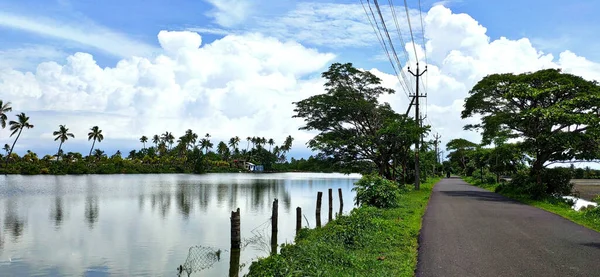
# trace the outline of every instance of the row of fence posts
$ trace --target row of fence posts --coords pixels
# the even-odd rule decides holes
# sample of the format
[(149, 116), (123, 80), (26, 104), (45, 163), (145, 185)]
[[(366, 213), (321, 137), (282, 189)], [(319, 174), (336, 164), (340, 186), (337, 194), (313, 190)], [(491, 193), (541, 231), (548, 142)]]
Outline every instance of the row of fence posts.
[[(231, 212), (231, 243), (229, 275), (230, 277), (239, 275), (239, 269), (241, 241), (240, 208)], [(271, 227), (272, 234), (271, 237), (271, 255), (277, 254), (278, 216), (278, 199), (274, 199), (272, 208)], [(321, 228), (321, 205), (323, 192), (319, 191), (317, 194), (316, 211), (316, 224), (317, 228)], [(329, 206), (328, 215), (328, 222), (333, 221), (333, 193), (331, 187), (328, 190), (328, 202)], [(302, 211), (301, 207), (296, 207), (296, 235), (302, 227)], [(338, 194), (340, 203), (338, 216), (342, 214), (343, 204), (342, 189), (338, 187)]]

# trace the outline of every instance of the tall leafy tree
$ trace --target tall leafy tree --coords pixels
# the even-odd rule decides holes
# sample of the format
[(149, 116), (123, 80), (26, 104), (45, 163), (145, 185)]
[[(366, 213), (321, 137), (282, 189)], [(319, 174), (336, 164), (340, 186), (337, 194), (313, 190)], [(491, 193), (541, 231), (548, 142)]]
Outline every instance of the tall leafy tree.
[(88, 156), (89, 158), (92, 154), (92, 150), (94, 149), (95, 143), (96, 141), (101, 142), (104, 138), (103, 133), (102, 135), (102, 130), (100, 130), (98, 126), (93, 126), (88, 134), (88, 141), (93, 139), (93, 143), (89, 153)]
[(456, 163), (460, 167), (463, 172), (465, 171), (469, 162), (469, 154), (478, 147), (478, 144), (472, 142), (461, 138), (457, 138), (459, 139), (454, 139), (449, 141), (446, 145), (446, 150), (449, 151), (448, 157), (451, 161)]
[(3, 100), (0, 100), (0, 124), (3, 129), (6, 127), (6, 122), (8, 119), (6, 113), (12, 111), (11, 103), (9, 102), (4, 103)]
[(57, 137), (55, 137), (55, 141), (60, 141), (59, 147), (57, 153), (57, 161), (61, 155), (60, 152), (61, 152), (61, 148), (64, 142), (66, 142), (69, 138), (69, 137), (73, 138), (75, 137), (73, 133), (69, 133), (69, 129), (64, 125), (59, 125), (59, 129), (58, 130), (53, 132), (53, 135)]
[(27, 128), (28, 129), (32, 128), (35, 126), (29, 123), (29, 117), (24, 114), (26, 113), (21, 113), (17, 115), (17, 120), (15, 121), (11, 121), (9, 122), (11, 134), (10, 135), (11, 138), (15, 133), (18, 133), (13, 143), (7, 156), (6, 163), (8, 163), (8, 160), (12, 153), (15, 145), (21, 134), (23, 129)]
[(146, 147), (146, 143), (148, 140), (149, 139), (145, 136), (142, 136), (140, 139), (140, 141), (143, 145), (144, 150)]
[(461, 117), (468, 118), (476, 115), (481, 116), (481, 123), (464, 126), (469, 130), (482, 130), (483, 143), (487, 144), (499, 137), (521, 139), (520, 147), (533, 159), (531, 175), (537, 177), (537, 182), (541, 184), (541, 171), (549, 162), (574, 160), (590, 160), (600, 157), (600, 87), (597, 81), (589, 81), (575, 75), (564, 73), (557, 69), (545, 69), (533, 73), (513, 74), (495, 74), (487, 76), (477, 83), (469, 93)]
[(9, 144), (5, 144), (3, 148), (3, 149), (6, 153), (6, 155), (8, 155), (11, 148)]
[[(326, 81), (324, 94), (316, 95), (295, 103), (294, 117), (303, 118), (305, 123), (301, 130), (314, 130), (320, 132), (307, 143), (311, 149), (321, 151), (326, 157), (331, 157), (336, 161), (349, 167), (368, 160), (377, 166), (380, 175), (389, 179), (393, 178), (393, 159), (395, 155), (403, 145), (396, 143), (390, 143), (394, 136), (393, 132), (405, 132), (404, 127), (412, 125), (418, 128), (413, 120), (402, 115), (395, 113), (387, 103), (382, 104), (378, 102), (378, 96), (393, 93), (392, 89), (382, 87), (380, 79), (368, 71), (362, 71), (353, 67), (351, 63), (342, 64), (334, 63), (322, 76)], [(419, 128), (417, 132), (407, 132), (406, 135), (413, 135), (409, 141), (413, 144), (427, 128)]]

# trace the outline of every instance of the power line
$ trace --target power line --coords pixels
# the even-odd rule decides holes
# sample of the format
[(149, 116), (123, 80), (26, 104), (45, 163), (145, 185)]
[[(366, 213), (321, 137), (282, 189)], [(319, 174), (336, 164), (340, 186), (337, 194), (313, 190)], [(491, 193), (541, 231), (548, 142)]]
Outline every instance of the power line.
[(410, 19), (409, 11), (408, 7), (407, 0), (404, 0), (405, 7), (407, 19), (411, 36), (411, 39), (415, 56), (415, 59), (418, 63), (418, 59), (414, 37), (412, 29), (412, 25)]
[[(410, 91), (400, 79), (400, 76), (398, 72), (390, 54), (384, 38), (378, 23), (377, 22), (375, 15), (371, 7), (369, 0), (367, 0), (367, 4), (371, 13), (370, 16), (365, 6), (363, 1), (361, 0), (361, 3), (369, 21), (379, 41), (387, 56), (389, 61), (402, 89), (404, 90), (406, 96), (409, 97), (408, 92)], [(393, 53), (396, 58), (396, 61), (398, 61), (397, 56), (393, 48)], [(400, 65), (399, 70), (403, 74), (401, 66)], [(371, 21), (371, 16), (373, 17), (373, 21)], [(387, 35), (387, 30), (385, 30), (385, 31)], [(389, 37), (389, 33), (387, 36)], [(393, 46), (393, 44), (390, 45)], [(390, 42), (391, 44), (391, 39)]]
[[(422, 15), (421, 0), (419, 0), (419, 12), (421, 24), (422, 33), (422, 43), (424, 52), (424, 56), (426, 65), (428, 64), (427, 53), (425, 39), (425, 32), (423, 19)], [(428, 79), (426, 74), (425, 79), (425, 91), (427, 91), (427, 85), (428, 83), (427, 81)]]
[[(401, 43), (401, 47), (405, 58), (407, 64), (410, 60), (408, 53), (405, 46), (404, 35), (403, 37), (402, 32), (399, 24), (398, 21), (395, 9), (395, 7), (392, 0), (388, 0), (389, 6), (390, 4), (390, 9), (392, 13), (392, 17), (394, 21), (399, 39)], [(408, 87), (408, 83), (410, 83), (410, 86), (412, 90), (413, 82), (412, 84), (412, 79), (408, 79), (411, 81), (407, 81), (407, 78), (403, 71), (401, 71), (402, 76)]]
[[(400, 62), (397, 56), (397, 53), (394, 46), (392, 41), (384, 19), (380, 8), (377, 0), (373, 0), (378, 13), (381, 20), (381, 24), (388, 39), (393, 56), (394, 56), (398, 66), (401, 75), (404, 76), (404, 72), (402, 71), (402, 67)], [(409, 86), (409, 91), (411, 90)], [(406, 82), (406, 78), (404, 78), (405, 80)]]

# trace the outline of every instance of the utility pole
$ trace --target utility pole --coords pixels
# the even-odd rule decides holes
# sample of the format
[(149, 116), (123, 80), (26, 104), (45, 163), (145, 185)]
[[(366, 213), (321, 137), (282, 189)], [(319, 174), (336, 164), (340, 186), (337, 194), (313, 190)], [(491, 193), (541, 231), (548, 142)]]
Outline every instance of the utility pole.
[(434, 176), (436, 173), (436, 169), (439, 162), (438, 149), (438, 143), (440, 142), (439, 140), (441, 137), (437, 132), (435, 136), (434, 134), (435, 154), (435, 159), (434, 172)]
[[(416, 77), (416, 94), (412, 96), (414, 100), (415, 106), (415, 118), (417, 127), (421, 127), (420, 119), (419, 106), (419, 98), (427, 96), (425, 95), (419, 95), (419, 79), (427, 70), (427, 65), (422, 73), (419, 70), (419, 62), (417, 65), (416, 74), (411, 71), (409, 66), (408, 70), (412, 75)], [(420, 191), (420, 176), (419, 149), (419, 145), (420, 139), (417, 139), (415, 145), (415, 189)]]

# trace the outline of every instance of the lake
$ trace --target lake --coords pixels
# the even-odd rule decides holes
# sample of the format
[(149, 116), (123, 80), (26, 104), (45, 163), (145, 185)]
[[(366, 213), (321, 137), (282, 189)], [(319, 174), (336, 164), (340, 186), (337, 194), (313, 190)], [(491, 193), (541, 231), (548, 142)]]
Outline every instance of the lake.
[[(194, 175), (182, 174), (144, 175), (25, 176), (0, 176), (0, 276), (177, 276), (177, 267), (183, 265), (196, 271), (190, 276), (228, 276), (238, 271), (240, 276), (246, 273), (251, 262), (258, 257), (267, 256), (270, 251), (270, 221), (273, 200), (277, 197), (279, 204), (277, 243), (293, 242), (296, 220), (296, 207), (302, 207), (303, 226), (315, 227), (316, 192), (323, 191), (322, 221), (324, 225), (328, 219), (328, 187), (334, 190), (333, 211), (337, 212), (339, 208), (337, 189), (342, 188), (344, 201), (343, 212), (347, 213), (354, 207), (352, 185), (361, 175), (302, 173), (254, 174), (239, 173)], [(230, 215), (240, 207), (242, 247), (238, 266), (235, 252), (230, 273)]]

